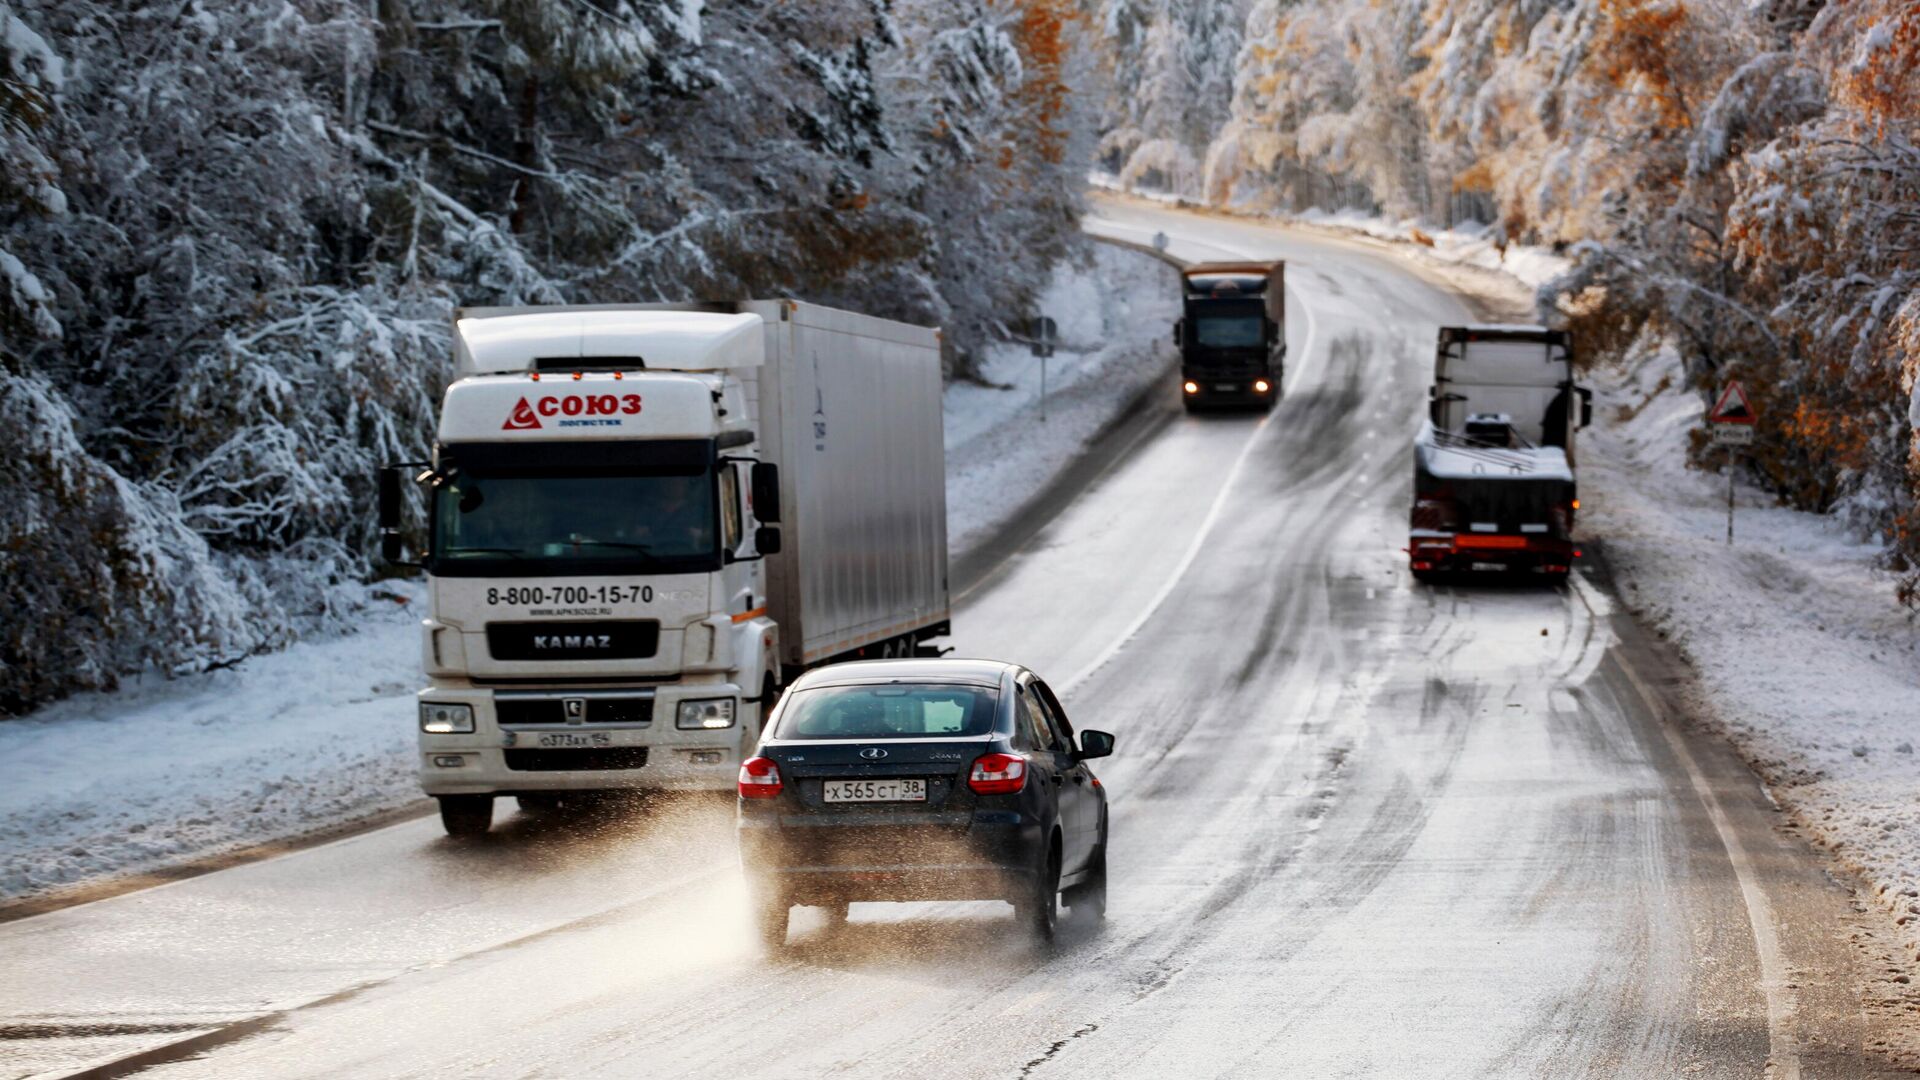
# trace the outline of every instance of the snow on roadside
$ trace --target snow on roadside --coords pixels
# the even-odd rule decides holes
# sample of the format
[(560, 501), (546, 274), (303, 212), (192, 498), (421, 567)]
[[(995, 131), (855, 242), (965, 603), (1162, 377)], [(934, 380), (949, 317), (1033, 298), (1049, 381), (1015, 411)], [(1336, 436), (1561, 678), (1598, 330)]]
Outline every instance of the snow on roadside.
[(1169, 332), (1179, 313), (1179, 281), (1170, 266), (1148, 255), (1104, 244), (1094, 244), (1090, 266), (1062, 268), (1041, 300), (1041, 311), (1056, 320), (1060, 342), (1046, 366), (1048, 402), (1044, 421), (1040, 409), (1041, 362), (1023, 345), (1001, 345), (989, 352), (983, 373), (998, 386), (955, 384), (947, 389), (944, 410), (948, 484), (949, 547), (956, 557), (993, 533), (1039, 491), (1144, 388), (1165, 375), (1174, 357)]
[[(184, 678), (134, 680), (115, 692), (83, 694), (0, 725), (0, 760), (7, 763), (0, 789), (0, 902), (319, 831), (406, 806), (422, 798), (414, 773), (413, 695), (420, 685), (418, 624), (424, 613), (424, 589), (391, 581), (367, 589), (363, 627), (352, 635), (303, 641), (279, 653), (249, 658), (235, 668)], [(1154, 349), (1175, 317), (1177, 286), (1162, 263), (1145, 256), (1096, 244), (1090, 265), (1062, 271), (1043, 304), (1059, 324), (1062, 342), (1049, 365), (1050, 419), (1038, 421), (1038, 363), (1021, 347), (1001, 347), (987, 359), (988, 374), (1009, 388), (952, 385), (946, 399), (951, 550), (957, 555), (989, 534), (1056, 473), (1143, 385), (1162, 374), (1170, 353)], [(1133, 302), (1135, 293), (1166, 299)]]
[(1596, 426), (1582, 437), (1583, 530), (1601, 539), (1625, 601), (1692, 662), (1700, 699), (1686, 704), (1719, 726), (1813, 839), (1863, 875), (1896, 920), (1909, 958), (1920, 959), (1920, 716), (1915, 704), (1920, 681), (1920, 628), (1896, 602), (1891, 579), (1873, 567), (1880, 546), (1861, 542), (1834, 520), (1777, 506), (1763, 491), (1737, 484), (1734, 544), (1726, 543), (1726, 480), (1685, 466), (1688, 431), (1702, 425), (1703, 403), (1684, 384), (1677, 356), (1666, 352), (1596, 378)]
[(7, 782), (0, 785), (0, 899), (12, 899), (108, 875), (152, 869), (182, 859), (297, 835), (404, 805), (420, 797), (413, 778), (412, 696), (420, 681), (418, 636), (425, 591), (417, 585), (385, 583), (367, 590), (363, 628), (353, 635), (301, 642), (282, 652), (250, 658), (235, 668), (170, 681), (155, 677), (131, 682), (118, 691), (78, 695), (23, 718), (0, 723), (0, 759), (7, 762)]

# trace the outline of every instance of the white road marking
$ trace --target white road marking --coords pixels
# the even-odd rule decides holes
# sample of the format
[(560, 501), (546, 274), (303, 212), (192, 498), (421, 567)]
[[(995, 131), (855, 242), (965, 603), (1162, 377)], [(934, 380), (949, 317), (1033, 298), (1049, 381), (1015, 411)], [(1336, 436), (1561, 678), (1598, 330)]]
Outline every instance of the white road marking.
[(1782, 1080), (1800, 1080), (1800, 1054), (1792, 1022), (1798, 1006), (1779, 941), (1776, 920), (1770, 901), (1759, 885), (1753, 863), (1701, 769), (1667, 715), (1666, 710), (1628, 663), (1620, 666), (1651, 716), (1655, 717), (1670, 748), (1687, 773), (1693, 789), (1706, 810), (1731, 864), (1749, 917), (1760, 971), (1759, 985), (1766, 999), (1769, 1047), (1766, 1076)]
[[(1260, 420), (1237, 456), (1188, 548), (1160, 588), (1136, 617), (1087, 664), (1060, 684), (1060, 694), (1068, 695), (1122, 650), (1164, 603), (1195, 561), (1226, 506), (1229, 497), (1246, 462), (1276, 413), (1270, 412)], [(1311, 308), (1301, 293), (1289, 284), (1285, 288), (1292, 292), (1306, 318), (1307, 327), (1303, 342), (1303, 354), (1311, 359), (1317, 326)], [(1288, 383), (1289, 388), (1297, 386), (1305, 374), (1307, 365), (1303, 363), (1295, 368)], [(1218, 245), (1209, 243), (1203, 245), (1249, 258), (1255, 257)]]

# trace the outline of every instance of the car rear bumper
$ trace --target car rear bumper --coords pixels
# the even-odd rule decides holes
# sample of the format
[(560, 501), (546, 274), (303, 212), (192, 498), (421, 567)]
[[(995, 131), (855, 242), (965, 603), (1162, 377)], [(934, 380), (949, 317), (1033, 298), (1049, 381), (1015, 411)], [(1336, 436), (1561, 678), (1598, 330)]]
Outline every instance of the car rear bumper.
[(739, 831), (741, 866), (758, 888), (777, 888), (795, 903), (809, 903), (809, 899), (831, 901), (1004, 899), (1028, 888), (1044, 859), (1040, 824), (1012, 814), (983, 812), (961, 826), (898, 827), (847, 825), (784, 827), (770, 820), (741, 820)]

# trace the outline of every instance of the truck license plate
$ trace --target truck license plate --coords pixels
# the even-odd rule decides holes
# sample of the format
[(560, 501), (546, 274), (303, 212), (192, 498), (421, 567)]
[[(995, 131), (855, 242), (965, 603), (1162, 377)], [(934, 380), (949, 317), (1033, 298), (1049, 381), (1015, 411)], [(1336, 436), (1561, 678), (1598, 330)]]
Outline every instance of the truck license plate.
[(539, 748), (600, 748), (613, 746), (613, 741), (610, 734), (602, 732), (579, 733), (573, 732), (543, 732), (536, 735), (535, 745)]
[(1218, 392), (1236, 392), (1238, 388), (1237, 384), (1225, 383), (1215, 383), (1214, 390)]
[(882, 780), (848, 780), (824, 782), (824, 801), (829, 803), (844, 802), (871, 802), (926, 801), (927, 795), (925, 779), (886, 779)]

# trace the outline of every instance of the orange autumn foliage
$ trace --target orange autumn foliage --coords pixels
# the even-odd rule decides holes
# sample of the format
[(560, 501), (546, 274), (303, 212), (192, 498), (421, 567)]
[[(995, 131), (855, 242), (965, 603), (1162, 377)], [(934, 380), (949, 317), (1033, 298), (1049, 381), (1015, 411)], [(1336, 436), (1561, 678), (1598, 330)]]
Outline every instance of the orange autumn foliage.
[(1603, 27), (1593, 49), (1603, 78), (1622, 91), (1647, 93), (1654, 101), (1660, 122), (1670, 130), (1692, 127), (1692, 116), (1681, 74), (1691, 67), (1678, 53), (1683, 49), (1689, 33), (1687, 9), (1675, 0), (1601, 0)]
[[(1020, 18), (1013, 35), (1023, 63), (1024, 76), (1016, 98), (1022, 105), (1027, 128), (1021, 139), (1049, 166), (1063, 162), (1070, 134), (1067, 130), (1069, 90), (1064, 72), (1068, 24), (1083, 18), (1073, 0), (1019, 0)], [(1002, 147), (1001, 168), (1010, 168), (1013, 162), (1011, 145)]]

